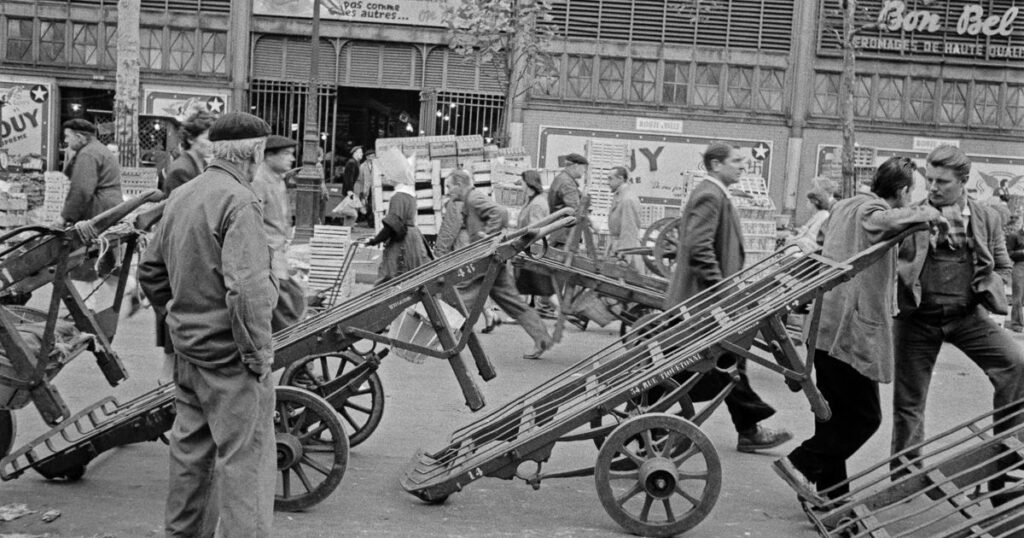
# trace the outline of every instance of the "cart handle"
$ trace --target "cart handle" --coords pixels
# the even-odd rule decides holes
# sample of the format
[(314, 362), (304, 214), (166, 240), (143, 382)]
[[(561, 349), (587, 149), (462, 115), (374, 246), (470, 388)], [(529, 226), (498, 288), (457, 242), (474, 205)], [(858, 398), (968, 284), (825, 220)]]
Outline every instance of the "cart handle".
[[(151, 202), (160, 202), (164, 197), (164, 193), (157, 189), (149, 189), (136, 197), (121, 203), (97, 215), (88, 221), (86, 221), (85, 228), (90, 228), (96, 232), (101, 233), (106, 230), (119, 221), (144, 204)], [(83, 241), (88, 241), (88, 237), (82, 237), (82, 231), (77, 223), (74, 227)]]
[[(574, 209), (566, 207), (552, 213), (540, 220), (527, 227), (521, 228), (511, 232), (505, 237), (508, 239), (514, 239), (525, 235), (540, 228), (551, 224), (565, 217), (572, 217), (575, 213)], [(545, 235), (550, 232), (562, 227), (562, 225), (560, 225), (541, 235)], [(568, 226), (576, 223), (574, 222)]]
[(528, 229), (525, 235), (526, 245), (533, 243), (539, 238), (545, 237), (555, 231), (563, 228), (567, 228), (576, 224), (577, 220), (575, 217), (568, 216), (541, 227), (532, 227)]

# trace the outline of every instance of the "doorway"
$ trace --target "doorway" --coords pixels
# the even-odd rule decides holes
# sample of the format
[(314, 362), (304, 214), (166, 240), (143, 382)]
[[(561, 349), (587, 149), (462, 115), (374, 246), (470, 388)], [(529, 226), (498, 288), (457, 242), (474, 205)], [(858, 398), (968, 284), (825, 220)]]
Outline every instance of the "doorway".
[(371, 88), (339, 87), (336, 123), (334, 137), (336, 153), (346, 153), (354, 146), (360, 146), (366, 149), (374, 148), (377, 138), (410, 137), (421, 135), (419, 123), (420, 105), (420, 92), (416, 90), (402, 90)]

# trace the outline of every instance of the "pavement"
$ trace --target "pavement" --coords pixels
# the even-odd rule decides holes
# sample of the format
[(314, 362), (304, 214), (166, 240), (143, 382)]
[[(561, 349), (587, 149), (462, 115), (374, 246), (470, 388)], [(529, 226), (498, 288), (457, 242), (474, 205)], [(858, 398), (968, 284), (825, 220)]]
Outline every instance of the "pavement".
[[(592, 536), (596, 537), (628, 535), (600, 507), (593, 477), (547, 480), (536, 491), (523, 482), (485, 478), (472, 483), (441, 506), (426, 505), (402, 490), (399, 483), (403, 468), (419, 448), (435, 450), (443, 446), (453, 430), (469, 423), (610, 343), (617, 334), (617, 324), (580, 332), (570, 326), (564, 340), (537, 362), (519, 358), (532, 344), (518, 326), (506, 323), (481, 339), (498, 372), (498, 378), (481, 385), (488, 404), (479, 414), (468, 411), (449, 367), (442, 360), (413, 365), (392, 355), (384, 360), (380, 372), (386, 394), (384, 416), (379, 428), (368, 440), (351, 451), (348, 469), (338, 489), (323, 502), (302, 513), (276, 513), (274, 535), (302, 537), (335, 536)], [(92, 461), (83, 479), (72, 483), (49, 482), (32, 472), (0, 485), (0, 505), (23, 503), (36, 512), (0, 525), (0, 536), (140, 537), (161, 535), (167, 480), (167, 448), (160, 442), (149, 442), (113, 450)], [(718, 451), (723, 467), (721, 495), (707, 518), (685, 536), (700, 537), (808, 537), (816, 535), (799, 508), (793, 492), (771, 472), (770, 464), (812, 433), (814, 419), (802, 395), (789, 392), (778, 375), (755, 366), (750, 373), (754, 387), (779, 410), (768, 425), (793, 430), (797, 440), (762, 454), (743, 454), (735, 451), (736, 435), (723, 406), (702, 427)], [(153, 312), (145, 309), (123, 323), (113, 345), (127, 365), (131, 378), (115, 388), (108, 387), (88, 353), (81, 356), (57, 377), (56, 384), (74, 411), (109, 393), (126, 400), (156, 386), (162, 354), (153, 345)], [(981, 371), (955, 349), (943, 348), (933, 380), (927, 419), (929, 431), (936, 432), (991, 409), (991, 388)], [(882, 385), (885, 420), (879, 432), (849, 463), (853, 472), (883, 458), (888, 454), (891, 386)], [(598, 452), (590, 442), (557, 445), (545, 472), (592, 464)], [(18, 411), (18, 446), (46, 430), (33, 406)], [(50, 509), (60, 511), (60, 517), (47, 524), (41, 516)]]

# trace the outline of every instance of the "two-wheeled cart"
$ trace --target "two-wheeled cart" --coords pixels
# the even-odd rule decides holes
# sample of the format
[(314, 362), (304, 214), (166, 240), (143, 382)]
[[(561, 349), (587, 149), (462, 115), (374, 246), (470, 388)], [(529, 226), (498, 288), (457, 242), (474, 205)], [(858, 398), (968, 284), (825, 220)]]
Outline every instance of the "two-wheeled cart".
[[(461, 250), (432, 261), (274, 334), (274, 370), (283, 370), (278, 387), (275, 417), (279, 477), (275, 505), (278, 510), (301, 510), (325, 499), (339, 485), (347, 465), (349, 447), (366, 439), (380, 423), (384, 402), (383, 386), (376, 371), (391, 346), (449, 362), (470, 408), (476, 411), (485, 405), (482, 393), (469, 374), (461, 352), (468, 346), (480, 376), (487, 381), (497, 376), (471, 328), (480, 316), (489, 289), (512, 256), (547, 234), (574, 221), (561, 211), (532, 228), (489, 236)], [(0, 478), (13, 479), (33, 468), (46, 476), (81, 475), (89, 461), (108, 449), (131, 443), (159, 438), (172, 426), (174, 414), (174, 387), (167, 384), (123, 404), (109, 397), (79, 412), (0, 461)], [(430, 346), (392, 338), (383, 333), (410, 305), (421, 304), (439, 345)], [(460, 327), (451, 327), (440, 303), (447, 303), (461, 312), (466, 319)], [(480, 289), (471, 305), (464, 305), (454, 287), (471, 285)], [(369, 348), (358, 348), (357, 343), (370, 342)]]
[[(715, 505), (721, 486), (721, 469), (717, 452), (699, 426), (724, 400), (737, 378), (730, 356), (739, 356), (783, 375), (791, 389), (804, 391), (817, 418), (828, 419), (829, 408), (811, 380), (812, 363), (803, 361), (788, 334), (781, 318), (794, 307), (814, 300), (810, 335), (816, 334), (822, 295), (874, 262), (899, 241), (899, 236), (873, 247), (842, 263), (792, 248), (782, 250), (680, 304), (642, 323), (612, 344), (481, 419), (454, 432), (449, 443), (438, 451), (417, 453), (403, 475), (402, 487), (425, 502), (438, 503), (482, 477), (520, 478), (535, 487), (548, 478), (594, 475), (599, 499), (610, 516), (626, 530), (641, 535), (664, 536), (682, 533), (701, 522)], [(541, 472), (556, 445), (565, 442), (587, 442), (599, 446), (593, 466), (557, 472)], [(695, 384), (714, 367), (730, 373), (734, 381), (696, 411), (688, 395)], [(746, 344), (760, 332), (775, 361), (746, 350)]]

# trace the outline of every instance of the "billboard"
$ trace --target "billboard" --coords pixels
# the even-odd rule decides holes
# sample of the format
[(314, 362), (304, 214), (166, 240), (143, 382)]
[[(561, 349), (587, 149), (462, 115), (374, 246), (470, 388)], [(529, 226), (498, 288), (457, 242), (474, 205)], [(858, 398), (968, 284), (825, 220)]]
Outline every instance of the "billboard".
[[(443, 14), (447, 5), (456, 3), (449, 0), (388, 0), (382, 1), (350, 0), (321, 0), (321, 11), (320, 15), (322, 19), (370, 23), (433, 27), (444, 27)], [(254, 0), (253, 11), (254, 15), (267, 15), (279, 17), (290, 17), (313, 18), (313, 0)]]
[(224, 91), (205, 88), (167, 87), (143, 84), (143, 89), (141, 113), (153, 115), (166, 116), (183, 119), (187, 111), (195, 104), (205, 105), (208, 110), (216, 114), (223, 114), (229, 110), (228, 106), (230, 95), (229, 91)]
[(0, 97), (5, 103), (0, 109), (0, 165), (5, 168), (26, 166), (45, 169), (47, 164), (53, 162), (52, 134), (60, 127), (51, 124), (56, 121), (54, 92), (56, 85), (53, 79), (29, 77), (4, 77), (0, 82)]

